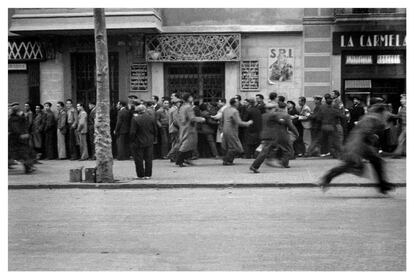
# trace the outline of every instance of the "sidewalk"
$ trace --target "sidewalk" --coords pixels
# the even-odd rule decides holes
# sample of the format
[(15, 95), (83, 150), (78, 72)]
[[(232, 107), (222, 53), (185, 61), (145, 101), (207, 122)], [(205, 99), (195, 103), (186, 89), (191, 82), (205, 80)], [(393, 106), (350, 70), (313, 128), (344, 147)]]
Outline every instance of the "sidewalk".
[[(50, 161), (42, 161), (43, 164), (36, 165), (38, 170), (28, 175), (23, 174), (23, 168), (19, 165), (9, 171), (8, 179), (9, 189), (50, 188), (155, 188), (204, 187), (314, 187), (319, 178), (329, 169), (339, 164), (339, 160), (314, 158), (291, 160), (289, 169), (269, 167), (263, 164), (258, 175), (248, 170), (252, 160), (244, 159), (236, 159), (234, 166), (223, 166), (221, 160), (209, 159), (201, 159), (193, 161), (195, 166), (180, 168), (166, 160), (154, 160), (153, 169), (153, 177), (149, 180), (137, 180), (133, 160), (123, 161), (114, 160), (114, 175), (116, 183), (107, 184), (89, 183), (69, 183), (69, 170), (78, 167), (95, 167), (95, 161), (60, 161), (56, 160)], [(386, 169), (388, 179), (399, 186), (406, 186), (406, 159), (386, 159)], [(346, 174), (333, 180), (332, 186), (374, 186), (371, 170), (370, 166), (366, 172), (366, 176), (362, 177)]]

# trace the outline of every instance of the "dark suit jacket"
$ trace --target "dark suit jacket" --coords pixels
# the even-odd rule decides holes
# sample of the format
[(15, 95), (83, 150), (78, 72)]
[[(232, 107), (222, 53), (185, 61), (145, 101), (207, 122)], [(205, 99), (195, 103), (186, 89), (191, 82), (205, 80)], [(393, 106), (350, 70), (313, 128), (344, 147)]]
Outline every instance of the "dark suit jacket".
[(94, 132), (94, 128), (96, 115), (96, 107), (94, 107), (90, 112), (88, 116), (88, 131), (92, 133)]
[(127, 134), (129, 133), (130, 125), (130, 115), (129, 111), (125, 108), (122, 108), (122, 109), (118, 111), (116, 127), (115, 126), (115, 131), (117, 135), (122, 134)]
[(288, 129), (294, 133), (297, 138), (299, 134), (296, 128), (293, 124), (291, 118), (287, 113), (283, 112), (271, 112), (263, 114), (263, 127), (261, 135), (261, 138), (265, 140), (275, 140), (280, 143), (282, 142), (288, 144), (289, 140)]
[(243, 121), (247, 121), (252, 120), (253, 124), (250, 126), (246, 128), (246, 143), (249, 144), (254, 144), (260, 141), (260, 133), (262, 129), (262, 115), (260, 110), (256, 107), (248, 107), (245, 113), (244, 118), (242, 118)]
[(157, 134), (157, 126), (155, 121), (153, 117), (146, 113), (143, 113), (133, 117), (131, 121), (130, 134), (130, 139), (133, 144), (140, 148), (150, 146), (154, 144), (154, 141)]

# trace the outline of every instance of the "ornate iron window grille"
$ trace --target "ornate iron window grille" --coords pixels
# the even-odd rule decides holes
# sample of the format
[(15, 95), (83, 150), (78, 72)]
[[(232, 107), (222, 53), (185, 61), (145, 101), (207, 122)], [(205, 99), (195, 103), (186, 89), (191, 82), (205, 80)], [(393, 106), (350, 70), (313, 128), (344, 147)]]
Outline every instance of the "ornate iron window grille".
[(240, 61), (241, 43), (241, 38), (240, 34), (161, 34), (163, 35), (146, 36), (146, 61), (151, 62), (196, 62), (219, 61)]
[(44, 59), (44, 55), (42, 52), (41, 44), (39, 42), (35, 41), (19, 41), (21, 42), (13, 41), (9, 41), (8, 44), (8, 59), (13, 61), (14, 60), (40, 60)]

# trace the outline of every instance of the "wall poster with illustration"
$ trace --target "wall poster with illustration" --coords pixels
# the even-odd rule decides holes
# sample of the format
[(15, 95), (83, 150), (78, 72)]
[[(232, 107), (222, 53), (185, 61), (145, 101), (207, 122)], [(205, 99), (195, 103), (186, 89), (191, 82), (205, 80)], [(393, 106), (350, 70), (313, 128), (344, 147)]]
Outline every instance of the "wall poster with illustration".
[(283, 47), (278, 47), (276, 48), (270, 48), (268, 55), (268, 80), (270, 84), (275, 84), (281, 82), (292, 81), (293, 77), (294, 67), (294, 59), (293, 48)]

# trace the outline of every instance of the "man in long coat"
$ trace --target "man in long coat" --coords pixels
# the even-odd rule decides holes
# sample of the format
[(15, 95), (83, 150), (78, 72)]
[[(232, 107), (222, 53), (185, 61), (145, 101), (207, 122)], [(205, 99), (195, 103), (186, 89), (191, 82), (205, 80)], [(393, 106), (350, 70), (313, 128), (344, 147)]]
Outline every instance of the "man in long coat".
[(223, 133), (222, 148), (225, 154), (223, 158), (223, 165), (233, 165), (234, 158), (239, 154), (243, 153), (243, 148), (240, 140), (238, 136), (239, 134), (239, 126), (247, 127), (253, 124), (252, 120), (245, 122), (241, 120), (239, 113), (237, 109), (237, 102), (238, 102), (236, 98), (231, 98), (229, 104), (231, 105), (224, 110), (222, 116), (223, 129)]
[(35, 110), (35, 115), (33, 120), (32, 129), (32, 133), (33, 147), (39, 158), (44, 152), (44, 137), (45, 119), (45, 115), (43, 111), (44, 108), (43, 105), (38, 104), (40, 105), (36, 105)]
[(56, 158), (57, 149), (56, 134), (56, 130), (57, 128), (55, 115), (53, 111), (51, 109), (52, 105), (50, 102), (46, 102), (45, 104), (44, 102), (45, 116), (45, 154), (46, 160), (52, 160)]
[(58, 114), (57, 119), (57, 137), (58, 157), (60, 159), (66, 159), (67, 155), (66, 148), (66, 142), (65, 140), (66, 134), (68, 130), (67, 125), (67, 114), (64, 108), (64, 106), (63, 102), (58, 102), (57, 105)]
[(378, 136), (385, 128), (385, 107), (380, 104), (374, 104), (369, 111), (357, 124), (351, 132), (345, 146), (343, 155), (341, 159), (343, 162), (341, 165), (330, 170), (324, 175), (319, 183), (319, 184), (324, 192), (328, 189), (327, 185), (336, 177), (345, 173), (352, 173), (356, 175), (362, 175), (364, 170), (364, 159), (368, 160), (372, 165), (378, 181), (377, 183), (377, 187), (380, 192), (384, 194), (393, 189), (394, 185), (386, 181), (384, 173), (383, 161), (380, 157), (377, 149), (375, 145), (378, 140)]
[(178, 113), (180, 106), (181, 108), (182, 101), (178, 98), (176, 93), (173, 93), (171, 98), (173, 105), (170, 109), (169, 112), (169, 132), (171, 143), (171, 148), (167, 156), (170, 160), (171, 162), (175, 162), (177, 158), (177, 154), (180, 146), (179, 143), (179, 134)]
[(180, 140), (180, 145), (177, 157), (176, 164), (181, 167), (185, 167), (184, 162), (190, 163), (186, 160), (192, 157), (192, 152), (197, 149), (198, 139), (196, 122), (205, 122), (205, 119), (201, 117), (196, 117), (192, 106), (193, 98), (190, 93), (184, 93), (182, 97), (184, 104), (180, 107), (178, 115)]
[(77, 104), (78, 116), (78, 123), (77, 132), (79, 140), (79, 143), (81, 156), (80, 160), (86, 160), (89, 158), (88, 149), (87, 139), (88, 127), (88, 116), (84, 108), (83, 104), (79, 103)]
[(117, 148), (117, 160), (127, 160), (129, 157), (129, 142), (128, 137), (130, 129), (130, 120), (131, 115), (126, 107), (126, 103), (121, 101), (122, 102), (118, 102), (118, 107), (119, 111), (118, 112), (116, 126), (114, 132), (116, 136)]
[(89, 151), (90, 159), (94, 160), (96, 158), (95, 155), (95, 146), (94, 139), (95, 141), (94, 131), (95, 127), (96, 109), (96, 103), (94, 102), (89, 102), (88, 107), (89, 105), (90, 112), (88, 116), (88, 135)]
[(247, 99), (248, 104), (247, 109), (243, 119), (243, 121), (247, 121), (252, 120), (253, 124), (245, 130), (245, 141), (246, 145), (245, 156), (248, 159), (253, 158), (256, 149), (260, 144), (260, 133), (262, 129), (262, 114), (260, 110), (256, 106), (255, 108), (255, 103), (254, 99)]

